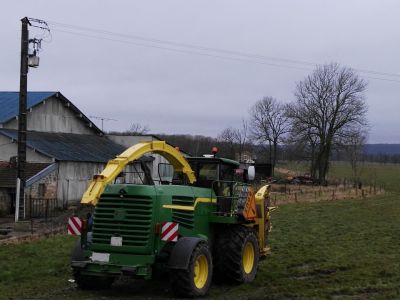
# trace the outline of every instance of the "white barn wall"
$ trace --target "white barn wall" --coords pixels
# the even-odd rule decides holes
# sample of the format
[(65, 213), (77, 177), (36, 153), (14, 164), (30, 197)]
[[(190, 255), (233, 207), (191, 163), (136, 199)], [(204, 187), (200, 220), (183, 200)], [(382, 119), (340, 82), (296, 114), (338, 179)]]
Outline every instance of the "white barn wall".
[[(27, 116), (27, 129), (32, 131), (51, 132), (58, 132), (82, 134), (94, 134), (94, 130), (87, 124), (73, 111), (62, 101), (54, 97), (52, 97), (29, 110)], [(16, 117), (8, 122), (3, 124), (3, 128), (14, 129), (18, 129), (18, 121)]]
[(105, 164), (101, 163), (79, 162), (59, 162), (58, 188), (57, 193), (57, 198), (59, 202), (60, 206), (66, 207), (68, 203), (69, 204), (80, 201), (84, 192), (87, 188), (91, 179), (92, 179), (93, 175), (101, 173), (104, 168)]

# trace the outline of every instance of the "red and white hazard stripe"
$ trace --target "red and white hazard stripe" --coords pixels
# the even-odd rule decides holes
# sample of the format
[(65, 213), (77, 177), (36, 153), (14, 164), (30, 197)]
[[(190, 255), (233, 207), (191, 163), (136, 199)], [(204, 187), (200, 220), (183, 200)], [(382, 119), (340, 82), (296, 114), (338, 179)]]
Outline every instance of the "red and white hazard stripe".
[(169, 222), (165, 222), (162, 227), (161, 234), (161, 240), (166, 241), (172, 241), (176, 242), (178, 239), (178, 234), (179, 224), (177, 223)]
[(81, 235), (82, 224), (82, 220), (78, 217), (70, 217), (68, 221), (68, 225), (67, 226), (69, 235)]

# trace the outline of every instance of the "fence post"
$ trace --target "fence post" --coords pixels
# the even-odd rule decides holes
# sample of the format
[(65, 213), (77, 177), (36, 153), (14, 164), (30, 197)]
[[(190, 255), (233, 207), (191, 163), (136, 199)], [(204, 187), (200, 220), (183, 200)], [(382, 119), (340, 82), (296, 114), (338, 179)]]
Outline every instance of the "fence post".
[(30, 196), (28, 196), (29, 202), (29, 216), (31, 220), (32, 218), (32, 197)]
[(34, 231), (33, 218), (30, 218), (30, 225), (31, 231), (31, 235), (33, 235)]
[(45, 199), (42, 200), (45, 201), (45, 222), (47, 222), (48, 218), (48, 201)]

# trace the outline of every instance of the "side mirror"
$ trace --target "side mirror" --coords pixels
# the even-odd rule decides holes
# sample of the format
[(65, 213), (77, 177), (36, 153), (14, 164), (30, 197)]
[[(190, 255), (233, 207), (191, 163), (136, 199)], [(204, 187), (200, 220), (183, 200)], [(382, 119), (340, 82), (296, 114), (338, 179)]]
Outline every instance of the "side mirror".
[(255, 178), (255, 167), (253, 166), (249, 166), (247, 171), (248, 175), (247, 173), (248, 179), (249, 181), (253, 181)]

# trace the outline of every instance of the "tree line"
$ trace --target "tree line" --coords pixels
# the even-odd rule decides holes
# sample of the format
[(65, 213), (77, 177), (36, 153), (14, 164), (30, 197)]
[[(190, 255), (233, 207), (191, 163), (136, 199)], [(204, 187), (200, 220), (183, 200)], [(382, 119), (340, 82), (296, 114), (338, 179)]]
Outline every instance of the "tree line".
[[(219, 155), (243, 161), (250, 159), (260, 162), (270, 162), (274, 168), (278, 159), (293, 160), (300, 160), (309, 162), (309, 172), (312, 177), (318, 179), (321, 184), (325, 183), (330, 163), (334, 153), (344, 153), (350, 162), (355, 175), (358, 171), (357, 167), (362, 155), (362, 149), (368, 135), (367, 108), (365, 101), (365, 94), (367, 83), (353, 69), (334, 63), (318, 66), (302, 80), (297, 83), (291, 102), (282, 102), (271, 96), (266, 96), (256, 102), (248, 111), (248, 116), (244, 116), (239, 124), (223, 129), (216, 138), (202, 136), (182, 135), (172, 135), (158, 134), (160, 138), (164, 139), (192, 155), (199, 156), (209, 152), (213, 146), (219, 146), (220, 151)], [(147, 131), (149, 127), (132, 124), (132, 134), (139, 134)]]
[(357, 173), (357, 166), (368, 131), (368, 125), (366, 117), (367, 109), (365, 101), (365, 91), (368, 84), (353, 70), (335, 63), (317, 66), (313, 72), (296, 84), (293, 101), (286, 103), (281, 102), (271, 96), (267, 96), (259, 100), (250, 108), (248, 121), (242, 121), (244, 125), (240, 129), (226, 128), (219, 136), (220, 140), (228, 141), (235, 140), (239, 144), (241, 139), (229, 133), (241, 132), (243, 136), (247, 132), (248, 141), (268, 149), (268, 160), (274, 167), (278, 158), (278, 150), (283, 144), (288, 155), (294, 158), (309, 161), (309, 172), (311, 177), (318, 179), (321, 183), (325, 183), (332, 155), (335, 150), (346, 152), (354, 172)]

